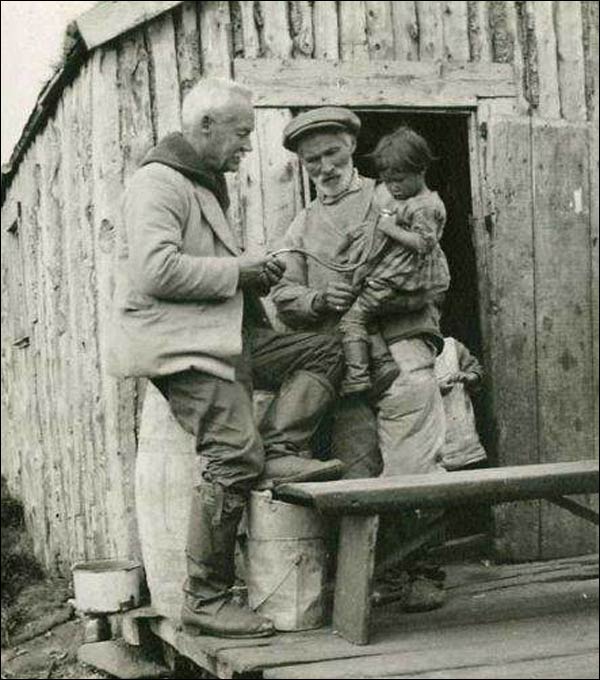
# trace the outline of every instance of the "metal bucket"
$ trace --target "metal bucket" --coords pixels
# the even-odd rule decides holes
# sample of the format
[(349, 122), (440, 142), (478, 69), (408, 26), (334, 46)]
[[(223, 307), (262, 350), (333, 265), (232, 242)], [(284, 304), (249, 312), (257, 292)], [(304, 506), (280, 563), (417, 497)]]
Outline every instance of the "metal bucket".
[(124, 560), (99, 560), (77, 563), (72, 567), (76, 606), (79, 611), (87, 613), (112, 613), (124, 611), (139, 606), (140, 600), (140, 588), (142, 577), (142, 568), (140, 564), (134, 561)]
[(326, 528), (323, 519), (315, 510), (273, 500), (269, 492), (252, 492), (249, 507), (247, 577), (249, 604), (256, 611), (271, 619), (278, 630), (287, 631), (317, 628), (323, 624), (325, 612), (324, 597), (327, 557), (325, 540)]

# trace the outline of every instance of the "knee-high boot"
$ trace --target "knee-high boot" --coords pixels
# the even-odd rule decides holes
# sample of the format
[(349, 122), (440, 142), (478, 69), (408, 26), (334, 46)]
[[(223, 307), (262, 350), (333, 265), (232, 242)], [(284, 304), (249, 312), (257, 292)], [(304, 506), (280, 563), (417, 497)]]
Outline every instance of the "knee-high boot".
[(301, 370), (291, 375), (283, 384), (277, 396), (267, 411), (260, 427), (266, 455), (264, 481), (272, 483), (307, 481), (321, 481), (339, 478), (343, 470), (343, 465), (339, 460), (320, 461), (311, 459), (310, 442), (327, 410), (333, 403), (336, 392), (325, 378), (309, 371)]
[(188, 577), (184, 586), (185, 596), (181, 619), (187, 632), (198, 635), (205, 634), (223, 637), (261, 637), (272, 634), (274, 629), (271, 621), (232, 601), (230, 595), (235, 576), (234, 555), (237, 530), (246, 502), (245, 497), (229, 490), (218, 484), (206, 482), (195, 488), (193, 492), (186, 550)]

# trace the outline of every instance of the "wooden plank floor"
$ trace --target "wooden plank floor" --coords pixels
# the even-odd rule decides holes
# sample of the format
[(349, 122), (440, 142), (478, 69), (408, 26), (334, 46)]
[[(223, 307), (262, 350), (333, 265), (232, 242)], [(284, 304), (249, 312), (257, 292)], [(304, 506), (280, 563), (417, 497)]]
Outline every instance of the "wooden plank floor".
[(260, 640), (223, 640), (211, 637), (190, 637), (177, 631), (173, 622), (161, 619), (152, 624), (153, 630), (181, 653), (219, 677), (228, 678), (243, 673), (250, 677), (282, 678), (598, 678), (598, 555), (584, 557), (518, 565), (491, 566), (482, 563), (452, 566), (447, 569), (448, 602), (441, 610), (418, 614), (404, 614), (393, 604), (375, 609), (371, 626), (371, 644), (357, 647), (332, 634), (330, 627), (299, 633), (288, 633)]

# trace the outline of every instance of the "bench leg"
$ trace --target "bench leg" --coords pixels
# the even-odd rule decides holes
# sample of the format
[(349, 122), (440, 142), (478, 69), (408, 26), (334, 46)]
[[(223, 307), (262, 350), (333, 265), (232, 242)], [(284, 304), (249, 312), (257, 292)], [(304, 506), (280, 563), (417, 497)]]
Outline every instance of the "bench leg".
[(347, 516), (342, 518), (338, 552), (337, 569), (334, 600), (333, 629), (349, 641), (358, 644), (367, 644), (369, 636), (369, 623), (371, 607), (371, 583), (373, 574), (377, 533), (379, 519), (377, 515), (371, 516)]

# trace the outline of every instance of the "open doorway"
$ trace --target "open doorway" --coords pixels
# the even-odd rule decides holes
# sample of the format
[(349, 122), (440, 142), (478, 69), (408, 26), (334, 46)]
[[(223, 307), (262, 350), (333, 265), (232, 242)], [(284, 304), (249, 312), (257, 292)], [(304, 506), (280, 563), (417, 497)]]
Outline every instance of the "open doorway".
[[(373, 150), (380, 138), (403, 124), (411, 127), (428, 141), (437, 160), (427, 172), (427, 185), (438, 192), (446, 207), (447, 221), (441, 245), (448, 259), (452, 280), (442, 311), (442, 333), (462, 341), (481, 361), (482, 355), (482, 339), (479, 318), (478, 284), (475, 251), (470, 228), (470, 216), (472, 212), (469, 145), (469, 114), (376, 109), (378, 110), (355, 110), (363, 123), (354, 162), (362, 175), (375, 177), (373, 164), (365, 155)], [(448, 538), (457, 538), (477, 535), (489, 537), (491, 514), (488, 506), (474, 506), (458, 513), (449, 529)], [(489, 455), (491, 449), (484, 403), (475, 399), (474, 403), (479, 433)], [(487, 539), (483, 539), (482, 550), (487, 548)]]
[(472, 212), (468, 137), (468, 115), (423, 112), (387, 111), (372, 111), (355, 111), (361, 119), (362, 127), (355, 158), (356, 166), (363, 175), (374, 177), (374, 169), (365, 154), (373, 150), (379, 139), (403, 124), (410, 126), (427, 140), (438, 160), (432, 165), (427, 175), (428, 187), (438, 192), (446, 207), (448, 217), (441, 245), (448, 259), (452, 280), (443, 308), (442, 325), (443, 333), (457, 338), (481, 358), (481, 336), (479, 320), (475, 250), (471, 240), (469, 224), (469, 217)]

